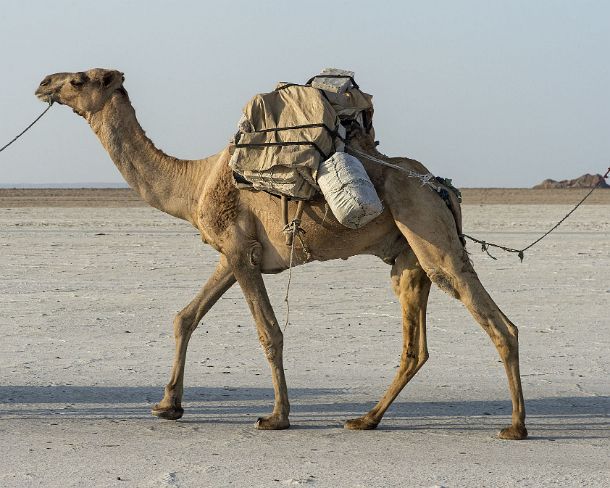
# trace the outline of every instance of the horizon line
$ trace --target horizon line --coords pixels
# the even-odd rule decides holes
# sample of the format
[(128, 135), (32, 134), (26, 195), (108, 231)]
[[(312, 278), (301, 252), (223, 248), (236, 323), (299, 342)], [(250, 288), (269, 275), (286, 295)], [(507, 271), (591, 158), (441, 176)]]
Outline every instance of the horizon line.
[(0, 188), (3, 189), (97, 189), (114, 189), (131, 188), (126, 182), (77, 182), (75, 183), (0, 183)]

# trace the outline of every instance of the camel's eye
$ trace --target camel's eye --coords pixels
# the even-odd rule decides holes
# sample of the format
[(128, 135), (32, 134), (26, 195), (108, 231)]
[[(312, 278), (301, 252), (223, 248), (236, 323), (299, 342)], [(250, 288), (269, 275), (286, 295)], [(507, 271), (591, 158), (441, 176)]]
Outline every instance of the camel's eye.
[(88, 76), (84, 73), (79, 73), (80, 77), (72, 79), (70, 82), (72, 86), (76, 87), (80, 87), (89, 80)]

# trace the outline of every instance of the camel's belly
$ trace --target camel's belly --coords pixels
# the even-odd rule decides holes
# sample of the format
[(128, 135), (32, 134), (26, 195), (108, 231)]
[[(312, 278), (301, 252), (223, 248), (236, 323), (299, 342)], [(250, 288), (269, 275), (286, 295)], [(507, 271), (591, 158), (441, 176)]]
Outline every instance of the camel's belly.
[[(330, 212), (326, 212), (324, 204), (306, 205), (301, 226), (304, 232), (294, 243), (294, 249), (287, 244), (279, 211), (270, 204), (268, 212), (257, 213), (257, 218), (260, 224), (258, 230), (258, 240), (263, 245), (262, 272), (273, 273), (289, 268), (291, 250), (293, 249), (293, 266), (312, 261), (323, 261), (335, 259), (346, 259), (352, 256), (363, 254), (376, 255), (389, 262), (408, 246), (406, 241), (397, 228), (389, 212), (385, 212), (361, 229), (350, 229), (339, 224)], [(291, 205), (289, 215), (293, 217), (296, 205)]]

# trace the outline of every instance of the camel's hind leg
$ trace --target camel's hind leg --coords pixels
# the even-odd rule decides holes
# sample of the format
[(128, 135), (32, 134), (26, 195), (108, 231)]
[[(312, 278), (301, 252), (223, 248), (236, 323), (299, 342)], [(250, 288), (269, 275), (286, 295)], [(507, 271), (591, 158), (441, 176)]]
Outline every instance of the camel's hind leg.
[(174, 334), (176, 342), (176, 350), (169, 383), (166, 385), (163, 399), (153, 407), (152, 414), (167, 420), (178, 420), (183, 414), (183, 409), (181, 405), (186, 355), (189, 339), (203, 317), (212, 307), (216, 302), (236, 281), (231, 270), (227, 264), (226, 260), (223, 256), (213, 274), (196, 296), (186, 307), (177, 314), (174, 321)]
[(503, 362), (508, 379), (512, 403), (512, 425), (499, 433), (499, 437), (505, 439), (522, 439), (527, 437), (527, 431), (525, 427), (525, 409), (519, 370), (518, 333), (517, 327), (505, 316), (486, 291), (473, 268), (459, 239), (453, 217), (441, 199), (432, 192), (420, 192), (421, 198), (420, 204), (405, 206), (403, 202), (397, 201), (400, 193), (395, 187), (389, 194), (389, 205), (397, 225), (407, 240), (430, 279), (439, 287), (462, 302), (490, 337), (496, 347)]
[(349, 429), (372, 429), (376, 427), (387, 409), (404, 387), (423, 365), (428, 357), (426, 338), (426, 308), (431, 282), (420, 266), (414, 254), (409, 250), (398, 257), (392, 269), (392, 285), (402, 307), (403, 331), (403, 347), (399, 369), (389, 388), (383, 397), (372, 410), (362, 417), (347, 421), (345, 427)]

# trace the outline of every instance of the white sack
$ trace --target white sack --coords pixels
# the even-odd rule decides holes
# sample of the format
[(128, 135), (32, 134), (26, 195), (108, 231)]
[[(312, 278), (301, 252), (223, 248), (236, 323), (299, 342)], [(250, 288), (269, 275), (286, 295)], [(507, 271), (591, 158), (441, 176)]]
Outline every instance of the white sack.
[(342, 152), (336, 152), (331, 157), (320, 164), (317, 176), (317, 182), (332, 212), (339, 222), (347, 227), (355, 229), (362, 227), (379, 215), (383, 210), (383, 206), (367, 173), (361, 162), (352, 155)]

